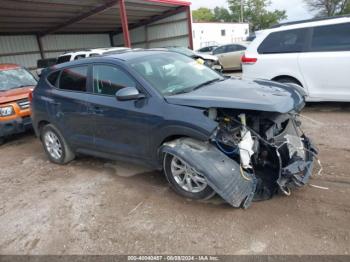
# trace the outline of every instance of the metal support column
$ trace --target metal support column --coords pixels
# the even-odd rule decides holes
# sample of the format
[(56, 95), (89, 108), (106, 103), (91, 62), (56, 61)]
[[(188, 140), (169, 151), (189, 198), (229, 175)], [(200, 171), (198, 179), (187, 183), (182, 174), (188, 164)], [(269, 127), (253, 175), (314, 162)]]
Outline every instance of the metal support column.
[(131, 44), (129, 32), (127, 15), (126, 13), (125, 0), (119, 0), (120, 14), (122, 27), (124, 40), (124, 45), (127, 47), (131, 48)]

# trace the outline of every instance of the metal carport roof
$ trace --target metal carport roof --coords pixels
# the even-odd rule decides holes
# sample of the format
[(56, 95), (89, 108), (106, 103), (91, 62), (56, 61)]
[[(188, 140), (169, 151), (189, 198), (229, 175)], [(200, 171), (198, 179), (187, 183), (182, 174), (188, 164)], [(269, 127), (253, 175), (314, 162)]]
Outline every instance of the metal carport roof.
[(0, 0), (0, 34), (35, 34), (39, 37), (55, 33), (106, 33), (115, 34), (123, 32), (124, 36), (125, 45), (130, 47), (129, 29), (135, 28), (139, 26), (151, 23), (177, 13), (187, 11), (189, 22), (191, 21), (189, 7), (190, 3), (185, 1), (175, 0), (79, 0)]

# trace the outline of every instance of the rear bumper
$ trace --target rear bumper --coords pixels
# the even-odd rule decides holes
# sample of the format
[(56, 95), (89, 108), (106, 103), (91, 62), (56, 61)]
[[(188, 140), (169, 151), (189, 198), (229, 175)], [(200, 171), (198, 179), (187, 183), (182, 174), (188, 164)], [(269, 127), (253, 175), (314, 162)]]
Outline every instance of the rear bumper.
[(0, 121), (0, 137), (4, 137), (7, 136), (24, 132), (32, 127), (32, 122), (30, 116), (25, 116), (27, 117), (19, 117), (15, 119), (6, 121)]

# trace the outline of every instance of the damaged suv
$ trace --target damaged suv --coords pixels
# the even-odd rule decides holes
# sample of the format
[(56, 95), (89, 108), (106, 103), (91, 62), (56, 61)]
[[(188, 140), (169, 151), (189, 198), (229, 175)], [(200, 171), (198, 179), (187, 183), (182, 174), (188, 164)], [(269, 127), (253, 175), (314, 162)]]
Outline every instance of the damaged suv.
[(180, 54), (162, 51), (133, 51), (104, 57), (99, 57), (61, 64), (45, 70), (33, 94), (32, 105), (32, 113), (33, 125), (50, 160), (55, 163), (64, 164), (74, 159), (77, 154), (87, 154), (105, 158), (120, 159), (147, 164), (158, 169), (163, 169), (167, 179), (174, 190), (185, 197), (196, 199), (208, 199), (216, 193), (234, 207), (248, 207), (253, 200), (267, 199), (279, 192), (289, 195), (292, 189), (306, 184), (312, 173), (314, 159), (317, 152), (311, 141), (301, 131), (297, 113), (305, 106), (304, 98), (305, 94), (298, 86), (286, 85), (268, 81), (255, 81), (249, 82), (223, 76), (208, 67)]

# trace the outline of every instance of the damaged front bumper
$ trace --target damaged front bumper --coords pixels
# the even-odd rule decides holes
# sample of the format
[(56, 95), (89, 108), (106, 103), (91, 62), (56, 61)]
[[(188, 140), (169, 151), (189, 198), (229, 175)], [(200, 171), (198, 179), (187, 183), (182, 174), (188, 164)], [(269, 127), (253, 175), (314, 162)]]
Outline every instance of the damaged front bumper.
[[(265, 140), (265, 147), (269, 147), (270, 153), (275, 156), (273, 163), (266, 164), (267, 168), (261, 166), (260, 171), (264, 176), (260, 176), (258, 170), (250, 169), (245, 169), (240, 161), (222, 151), (215, 144), (210, 141), (204, 142), (188, 138), (182, 138), (164, 144), (161, 149), (161, 153), (174, 155), (186, 162), (198, 172), (205, 176), (210, 187), (227, 202), (235, 207), (241, 207), (245, 208), (249, 207), (252, 201), (257, 200), (269, 199), (279, 190), (289, 196), (292, 189), (303, 186), (307, 183), (312, 173), (315, 158), (317, 151), (315, 147), (310, 140), (304, 134), (298, 134), (294, 120), (291, 120), (282, 132), (277, 136), (273, 137), (268, 141)], [(267, 186), (264, 177), (273, 177), (271, 185)]]
[(183, 138), (164, 144), (161, 149), (161, 153), (174, 155), (187, 163), (199, 173), (205, 176), (210, 187), (226, 201), (234, 207), (239, 207), (243, 206), (245, 208), (249, 206), (253, 199), (257, 182), (255, 177), (251, 174), (241, 169), (239, 164), (227, 156), (214, 146), (208, 142), (203, 142), (188, 138)]

